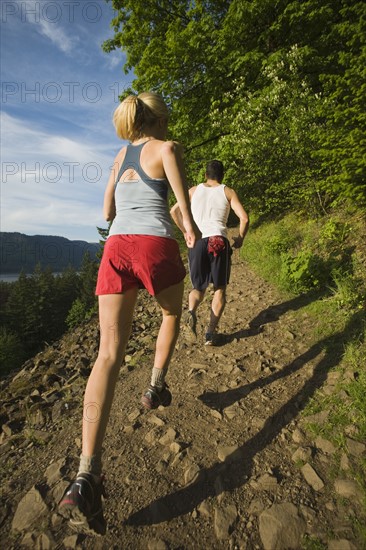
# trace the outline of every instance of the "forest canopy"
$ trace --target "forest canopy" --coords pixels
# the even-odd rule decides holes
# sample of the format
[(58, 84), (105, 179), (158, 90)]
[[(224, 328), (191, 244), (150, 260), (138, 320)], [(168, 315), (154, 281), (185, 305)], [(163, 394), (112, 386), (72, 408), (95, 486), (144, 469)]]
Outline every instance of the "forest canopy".
[(187, 167), (190, 184), (195, 184), (202, 178), (205, 162), (218, 157), (226, 166), (225, 182), (236, 189), (246, 205), (261, 214), (280, 214), (290, 210), (300, 210), (314, 215), (346, 202), (357, 208), (366, 206), (365, 168), (366, 164), (365, 106), (366, 96), (366, 5), (362, 2), (347, 0), (191, 0), (105, 0), (112, 4), (116, 14), (113, 20), (114, 37), (104, 42), (103, 49), (107, 52), (121, 49), (125, 54), (124, 72), (133, 71), (135, 78), (125, 94), (153, 90), (163, 95), (171, 109), (170, 136), (185, 145)]

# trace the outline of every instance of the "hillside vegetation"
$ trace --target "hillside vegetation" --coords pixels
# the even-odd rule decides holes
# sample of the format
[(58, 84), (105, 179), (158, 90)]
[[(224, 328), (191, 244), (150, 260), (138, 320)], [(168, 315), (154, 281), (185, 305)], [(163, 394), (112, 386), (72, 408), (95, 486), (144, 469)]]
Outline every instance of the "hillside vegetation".
[(366, 10), (366, 3), (353, 0), (208, 0), (192, 2), (188, 0), (149, 2), (142, 0), (110, 0), (116, 12), (112, 25), (116, 34), (102, 45), (106, 52), (121, 49), (125, 54), (124, 71), (133, 70), (132, 86), (125, 93), (154, 90), (163, 94), (171, 108), (170, 134), (185, 146), (189, 178), (192, 184), (202, 180), (206, 161), (216, 157), (222, 160), (226, 168), (227, 182), (234, 186), (251, 211), (272, 216), (295, 210), (311, 217), (329, 213), (333, 206), (348, 203), (357, 208), (364, 208), (366, 204), (365, 164), (366, 154), (365, 124)]
[(50, 268), (43, 269), (40, 264), (36, 265), (32, 274), (27, 276), (22, 270), (17, 281), (10, 283), (0, 281), (0, 376), (20, 367), (23, 362), (60, 337), (67, 329), (79, 324), (90, 316), (96, 309), (97, 302), (94, 294), (98, 267), (98, 263), (86, 253), (83, 259), (78, 273), (71, 265), (58, 275), (53, 274)]

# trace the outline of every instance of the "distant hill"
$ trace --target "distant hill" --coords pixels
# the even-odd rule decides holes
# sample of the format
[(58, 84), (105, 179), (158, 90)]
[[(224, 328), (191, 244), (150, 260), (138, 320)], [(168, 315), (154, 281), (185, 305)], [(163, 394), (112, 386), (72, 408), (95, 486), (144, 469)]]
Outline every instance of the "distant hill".
[(61, 271), (70, 265), (76, 269), (79, 269), (85, 252), (89, 252), (90, 256), (93, 260), (101, 246), (97, 243), (90, 243), (83, 241), (72, 241), (60, 236), (43, 236), (39, 235), (31, 236), (14, 232), (0, 232), (0, 272), (4, 274), (9, 273), (19, 273), (23, 270), (27, 273), (32, 273), (37, 264), (41, 264), (42, 268), (50, 267), (54, 273)]

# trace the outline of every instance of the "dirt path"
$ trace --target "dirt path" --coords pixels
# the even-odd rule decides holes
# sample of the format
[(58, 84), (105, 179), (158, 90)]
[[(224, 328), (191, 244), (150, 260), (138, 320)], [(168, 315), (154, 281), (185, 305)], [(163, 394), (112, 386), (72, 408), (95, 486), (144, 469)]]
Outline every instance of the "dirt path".
[(145, 293), (141, 294), (126, 362), (122, 368), (105, 443), (104, 459), (108, 496), (104, 504), (109, 532), (102, 538), (75, 536), (57, 512), (56, 503), (67, 482), (77, 471), (80, 438), (80, 418), (85, 380), (97, 350), (97, 325), (93, 323), (50, 348), (27, 365), (12, 384), (3, 383), (2, 423), (11, 428), (1, 438), (0, 455), (2, 462), (2, 542), (4, 548), (21, 548), (21, 540), (31, 548), (176, 549), (264, 549), (307, 548), (305, 538), (315, 537), (331, 550), (360, 549), (353, 528), (359, 512), (357, 487), (351, 485), (348, 502), (330, 471), (334, 452), (326, 440), (313, 440), (300, 417), (300, 412), (319, 387), (331, 392), (334, 385), (330, 361), (321, 343), (312, 344), (308, 337), (313, 322), (302, 310), (307, 298), (284, 301), (241, 260), (235, 251), (227, 306), (220, 327), (225, 336), (222, 346), (206, 348), (203, 344), (203, 329), (209, 313), (209, 303), (206, 299), (199, 309), (199, 333), (197, 341), (192, 340), (184, 324), (167, 380), (173, 395), (172, 406), (147, 413), (139, 405), (140, 396), (149, 381), (154, 338), (158, 327), (155, 304)]

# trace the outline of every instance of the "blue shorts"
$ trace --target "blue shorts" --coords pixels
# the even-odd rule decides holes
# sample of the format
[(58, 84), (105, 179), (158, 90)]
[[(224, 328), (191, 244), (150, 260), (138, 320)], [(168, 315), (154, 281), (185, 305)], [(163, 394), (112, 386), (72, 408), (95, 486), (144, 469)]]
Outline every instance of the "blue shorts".
[[(199, 240), (193, 249), (189, 249), (188, 253), (190, 277), (193, 288), (200, 291), (205, 290), (211, 282), (215, 288), (224, 287), (229, 283), (231, 268), (231, 260), (232, 250), (228, 240), (223, 237), (207, 237)], [(219, 246), (214, 249), (211, 245), (212, 238), (219, 240)]]

